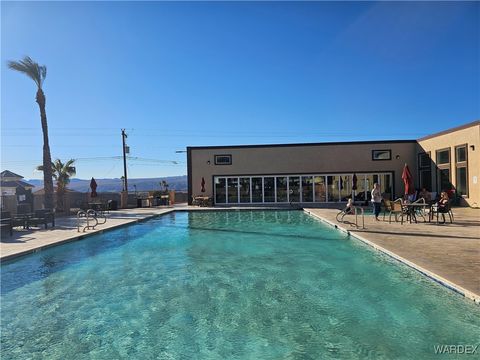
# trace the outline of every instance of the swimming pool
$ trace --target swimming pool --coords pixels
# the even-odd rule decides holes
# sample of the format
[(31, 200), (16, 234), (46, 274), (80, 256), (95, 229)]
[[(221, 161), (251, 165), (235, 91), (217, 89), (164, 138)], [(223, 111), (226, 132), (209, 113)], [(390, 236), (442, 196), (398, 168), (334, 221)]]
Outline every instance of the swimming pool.
[(441, 345), (477, 345), (480, 341), (480, 312), (478, 306), (417, 273), (299, 211), (221, 211), (213, 212), (172, 213), (152, 220), (93, 236), (84, 240), (48, 249), (2, 265), (1, 324), (2, 359), (42, 358), (47, 359), (246, 359), (405, 358), (438, 358), (433, 347)]

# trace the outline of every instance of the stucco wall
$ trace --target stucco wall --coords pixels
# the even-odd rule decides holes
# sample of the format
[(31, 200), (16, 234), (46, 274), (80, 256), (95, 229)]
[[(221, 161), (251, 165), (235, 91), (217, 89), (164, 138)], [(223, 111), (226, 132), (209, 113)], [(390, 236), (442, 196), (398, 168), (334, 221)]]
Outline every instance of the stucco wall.
[[(206, 148), (191, 147), (187, 149), (189, 164), (189, 195), (200, 195), (202, 176), (205, 180), (205, 195), (213, 197), (213, 176), (232, 175), (301, 174), (383, 172), (393, 172), (395, 195), (400, 197), (403, 192), (403, 183), (401, 177), (404, 164), (407, 163), (416, 179), (416, 141), (411, 141), (397, 142), (340, 143), (330, 143), (289, 146), (226, 147)], [(392, 150), (392, 159), (385, 161), (372, 161), (372, 153), (373, 149), (378, 150), (388, 149)], [(232, 165), (215, 165), (214, 155), (232, 154)]]
[[(457, 130), (449, 131), (418, 140), (417, 152), (430, 152), (432, 161), (432, 180), (433, 184), (437, 184), (436, 151), (447, 148), (450, 148), (450, 167), (451, 181), (454, 186), (456, 185), (455, 156), (455, 147), (459, 145), (467, 144), (468, 174), (468, 182), (469, 192), (468, 197), (464, 197), (464, 205), (468, 205), (474, 207), (480, 207), (480, 122), (475, 122)], [(476, 176), (477, 181), (474, 180)]]

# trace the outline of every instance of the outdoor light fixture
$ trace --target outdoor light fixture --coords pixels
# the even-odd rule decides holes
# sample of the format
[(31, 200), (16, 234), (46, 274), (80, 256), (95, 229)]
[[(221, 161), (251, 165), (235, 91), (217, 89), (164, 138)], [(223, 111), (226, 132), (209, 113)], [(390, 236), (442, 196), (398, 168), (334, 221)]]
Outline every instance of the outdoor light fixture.
[(396, 157), (395, 157), (397, 160), (400, 159), (400, 155), (396, 155)]
[(475, 150), (475, 146), (474, 145), (470, 145), (471, 150), (474, 151)]
[(210, 160), (207, 160), (207, 164), (210, 165), (211, 161), (210, 163)]

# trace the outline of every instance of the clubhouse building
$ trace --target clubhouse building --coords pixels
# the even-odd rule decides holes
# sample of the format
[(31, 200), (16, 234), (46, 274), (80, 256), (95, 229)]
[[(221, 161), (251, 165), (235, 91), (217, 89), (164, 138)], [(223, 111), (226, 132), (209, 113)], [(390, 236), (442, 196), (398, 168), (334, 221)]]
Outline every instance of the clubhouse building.
[(403, 196), (404, 188), (401, 176), (405, 164), (409, 165), (416, 187), (438, 193), (443, 190), (454, 190), (461, 206), (480, 207), (480, 185), (478, 181), (480, 166), (480, 120), (460, 126), (415, 140), (336, 142), (292, 144), (255, 145), (187, 147), (189, 204), (194, 196), (207, 196), (212, 198), (215, 206), (231, 206), (260, 204), (265, 205), (296, 203), (307, 205), (344, 202), (350, 197), (354, 197), (356, 202), (368, 201), (374, 183), (379, 182), (382, 193), (393, 199)]

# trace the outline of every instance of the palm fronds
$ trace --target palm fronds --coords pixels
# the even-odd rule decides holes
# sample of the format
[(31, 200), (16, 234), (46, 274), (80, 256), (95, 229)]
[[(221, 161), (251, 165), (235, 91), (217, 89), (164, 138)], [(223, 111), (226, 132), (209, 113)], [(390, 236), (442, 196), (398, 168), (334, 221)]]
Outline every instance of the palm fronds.
[(7, 64), (10, 69), (15, 70), (21, 72), (25, 74), (33, 80), (37, 85), (40, 90), (44, 81), (46, 77), (47, 69), (45, 65), (40, 65), (32, 60), (29, 56), (24, 56), (23, 60), (15, 61), (8, 61)]

